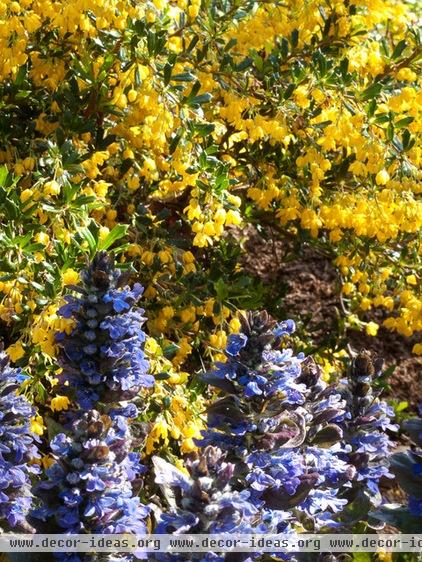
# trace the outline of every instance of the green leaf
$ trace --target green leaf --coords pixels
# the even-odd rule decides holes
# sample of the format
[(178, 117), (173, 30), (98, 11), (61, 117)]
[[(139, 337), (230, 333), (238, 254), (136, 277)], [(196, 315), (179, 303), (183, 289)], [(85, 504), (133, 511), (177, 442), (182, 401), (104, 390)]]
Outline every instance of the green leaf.
[(87, 242), (89, 250), (90, 250), (90, 255), (92, 256), (94, 255), (97, 248), (97, 241), (92, 233), (89, 229), (90, 228), (85, 227), (80, 230), (78, 234), (82, 240)]
[(362, 101), (366, 101), (376, 97), (377, 96), (378, 96), (382, 89), (382, 84), (378, 83), (374, 83), (367, 88), (360, 94), (360, 98)]
[(0, 166), (0, 186), (5, 187), (7, 187), (7, 181), (9, 173), (6, 167), (7, 166)]
[(176, 132), (172, 139), (171, 140), (169, 146), (169, 154), (173, 154), (177, 147), (184, 133), (184, 130), (181, 126)]
[(368, 107), (367, 112), (369, 117), (372, 117), (374, 114), (377, 107), (377, 103), (375, 99), (372, 99), (368, 105)]
[(25, 64), (20, 67), (15, 79), (15, 86), (20, 87), (22, 86), (27, 73), (27, 68)]
[(163, 348), (163, 352), (164, 356), (168, 359), (172, 359), (176, 354), (179, 349), (179, 346), (173, 343)]
[(214, 289), (216, 293), (216, 295), (219, 301), (224, 302), (227, 298), (229, 294), (229, 291), (227, 286), (222, 278), (218, 279), (214, 284)]
[(408, 129), (405, 129), (402, 134), (402, 142), (403, 150), (405, 151), (409, 149), (410, 145), (410, 141), (411, 137), (410, 133)]
[(7, 198), (3, 203), (5, 211), (6, 211), (6, 216), (8, 220), (14, 220), (18, 218), (19, 216), (19, 209), (15, 202), (14, 203), (11, 199)]
[(169, 63), (166, 63), (163, 70), (164, 78), (164, 84), (167, 85), (168, 85), (171, 79), (171, 75), (173, 67), (173, 65)]
[(286, 38), (282, 38), (280, 48), (280, 54), (283, 59), (287, 57), (289, 50), (289, 46), (288, 42)]
[(340, 64), (340, 71), (343, 77), (345, 77), (348, 71), (349, 65), (349, 60), (347, 57), (343, 59), (342, 60)]
[(408, 408), (409, 404), (407, 401), (400, 401), (394, 408), (396, 413), (401, 412)]
[(387, 127), (386, 132), (386, 136), (387, 140), (392, 141), (394, 137), (394, 126), (390, 123)]
[(198, 93), (201, 87), (201, 83), (197, 80), (193, 85), (191, 90), (187, 97), (187, 100), (190, 100), (195, 97)]
[(198, 42), (199, 41), (199, 37), (198, 35), (194, 35), (194, 36), (190, 42), (186, 50), (186, 53), (190, 53), (194, 48)]
[(238, 71), (243, 71), (250, 67), (252, 65), (253, 61), (254, 60), (250, 57), (247, 57), (240, 62), (240, 63), (235, 66), (235, 70)]
[(186, 73), (180, 73), (172, 76), (171, 79), (172, 81), (181, 82), (191, 82), (195, 80), (196, 78), (195, 76), (188, 72), (184, 72)]
[(287, 100), (288, 99), (290, 98), (296, 86), (292, 83), (293, 84), (289, 84), (283, 94), (283, 98)]
[(213, 96), (209, 93), (206, 93), (199, 95), (189, 100), (188, 105), (192, 106), (197, 105), (202, 105), (211, 101), (212, 97)]
[(209, 135), (213, 132), (215, 128), (214, 124), (213, 124), (194, 123), (194, 130), (201, 136), (205, 137)]
[(116, 241), (124, 237), (128, 230), (128, 225), (122, 224), (120, 225), (116, 225), (110, 232), (104, 240), (100, 242), (99, 247), (100, 250), (106, 250)]
[(405, 40), (401, 40), (396, 46), (392, 54), (392, 59), (396, 59), (400, 57), (400, 56), (404, 50), (406, 48), (407, 44)]
[(405, 127), (414, 121), (414, 117), (410, 116), (404, 118), (399, 120), (394, 124), (396, 128), (401, 128)]

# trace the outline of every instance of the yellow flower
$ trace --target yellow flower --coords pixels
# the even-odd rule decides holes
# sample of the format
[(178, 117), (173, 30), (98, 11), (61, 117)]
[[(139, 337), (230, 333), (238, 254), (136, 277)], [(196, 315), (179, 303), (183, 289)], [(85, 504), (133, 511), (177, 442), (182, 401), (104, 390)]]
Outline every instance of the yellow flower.
[(13, 344), (6, 349), (6, 351), (13, 362), (15, 362), (22, 358), (25, 354), (25, 352), (21, 342), (19, 341), (18, 341), (14, 344)]
[(158, 254), (160, 261), (164, 264), (165, 264), (169, 263), (172, 259), (171, 253), (167, 250), (161, 250)]
[(34, 192), (34, 190), (32, 189), (26, 189), (22, 191), (20, 197), (21, 202), (24, 203), (33, 196)]
[(46, 246), (49, 243), (50, 239), (50, 238), (47, 233), (43, 232), (38, 232), (35, 236), (35, 241)]
[(366, 333), (371, 336), (376, 336), (379, 328), (379, 326), (377, 323), (370, 321), (366, 326)]
[(54, 411), (56, 411), (67, 410), (69, 406), (70, 402), (69, 398), (65, 396), (58, 395), (51, 400), (50, 408)]
[(166, 319), (170, 319), (174, 317), (175, 313), (173, 307), (169, 306), (164, 306), (161, 311), (162, 316)]
[(385, 169), (381, 169), (376, 175), (376, 176), (375, 180), (377, 185), (385, 185), (389, 181), (390, 177), (388, 173)]
[(138, 95), (136, 90), (132, 89), (128, 91), (127, 98), (130, 103), (132, 103), (137, 99), (137, 95)]
[(147, 354), (154, 355), (160, 350), (161, 352), (161, 349), (156, 340), (150, 337), (148, 337), (145, 343), (145, 351)]
[(232, 318), (229, 323), (230, 328), (231, 332), (236, 333), (240, 332), (241, 324), (238, 318)]
[(305, 109), (309, 107), (310, 103), (309, 94), (307, 86), (303, 85), (302, 85), (295, 89), (294, 94), (295, 101), (301, 108)]
[(187, 438), (182, 441), (180, 448), (181, 452), (186, 454), (191, 452), (197, 449), (197, 447), (194, 442), (192, 438)]
[(172, 372), (169, 378), (168, 381), (170, 384), (182, 384), (186, 382), (186, 381), (189, 377), (189, 373), (182, 371), (180, 372)]
[(380, 551), (378, 552), (377, 553), (377, 558), (382, 562), (392, 562), (392, 553), (388, 552)]
[(177, 468), (185, 474), (189, 476), (189, 472), (185, 466), (183, 462), (183, 460), (178, 458), (178, 459), (175, 460), (175, 464), (176, 468)]
[(349, 282), (345, 282), (342, 288), (342, 292), (346, 295), (348, 295), (353, 292), (354, 288), (355, 288), (353, 284)]
[(146, 454), (151, 454), (155, 447), (155, 443), (160, 443), (160, 441), (163, 441), (164, 446), (167, 446), (169, 442), (168, 440), (169, 428), (167, 423), (165, 419), (161, 416), (159, 416), (156, 421), (146, 440)]
[(39, 415), (37, 415), (30, 419), (30, 426), (31, 432), (35, 433), (37, 435), (41, 435), (43, 434), (45, 429), (46, 429), (45, 425), (43, 423), (43, 418)]
[(313, 98), (317, 103), (321, 103), (324, 101), (326, 96), (325, 95), (320, 89), (317, 88), (313, 90), (311, 94)]
[(141, 258), (145, 265), (149, 266), (153, 263), (154, 257), (154, 253), (150, 251), (147, 250), (143, 252)]
[(417, 343), (413, 346), (412, 351), (412, 352), (416, 354), (417, 355), (422, 355), (422, 343)]
[(47, 469), (55, 463), (55, 460), (51, 457), (47, 455), (43, 456), (41, 461), (44, 468), (45, 469)]
[(110, 232), (110, 230), (109, 228), (105, 226), (101, 226), (99, 230), (99, 239), (100, 241), (104, 241), (107, 237)]
[(57, 181), (53, 180), (52, 180), (45, 183), (43, 191), (44, 195), (59, 195), (60, 193), (61, 188)]
[(229, 193), (227, 196), (227, 198), (228, 202), (238, 208), (242, 205), (241, 204), (242, 201), (240, 197)]
[(372, 304), (370, 299), (366, 297), (363, 297), (360, 303), (360, 308), (365, 311), (370, 309)]
[(413, 274), (406, 276), (406, 282), (411, 285), (417, 285), (417, 280), (415, 275)]
[(79, 276), (78, 272), (73, 269), (69, 268), (63, 273), (62, 277), (63, 285), (76, 285), (79, 281)]
[(225, 222), (226, 225), (240, 225), (242, 221), (239, 211), (235, 211), (230, 209), (231, 210), (227, 211)]

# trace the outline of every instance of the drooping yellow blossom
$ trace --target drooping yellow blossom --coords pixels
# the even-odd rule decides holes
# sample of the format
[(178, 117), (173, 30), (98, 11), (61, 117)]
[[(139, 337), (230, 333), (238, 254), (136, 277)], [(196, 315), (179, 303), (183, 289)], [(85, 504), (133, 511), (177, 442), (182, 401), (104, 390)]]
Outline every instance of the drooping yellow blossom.
[(50, 406), (53, 411), (56, 411), (67, 410), (70, 404), (70, 399), (66, 396), (56, 395), (51, 401)]
[(20, 341), (18, 341), (14, 344), (13, 344), (6, 349), (6, 351), (12, 361), (15, 362), (22, 358), (25, 354), (25, 351)]
[(32, 418), (31, 417), (30, 426), (31, 432), (35, 433), (37, 435), (43, 435), (44, 432), (46, 428), (43, 422), (43, 418), (39, 415), (37, 415)]

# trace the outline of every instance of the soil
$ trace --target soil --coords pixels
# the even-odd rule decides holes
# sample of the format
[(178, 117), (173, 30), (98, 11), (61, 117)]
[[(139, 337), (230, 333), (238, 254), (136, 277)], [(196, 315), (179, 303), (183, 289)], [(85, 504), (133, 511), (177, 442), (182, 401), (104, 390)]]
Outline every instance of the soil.
[[(281, 313), (301, 322), (307, 333), (312, 335), (314, 350), (324, 347), (330, 347), (339, 331), (344, 316), (338, 294), (339, 279), (331, 258), (320, 253), (315, 249), (301, 245), (300, 253), (293, 247), (294, 241), (283, 239), (277, 239), (271, 229), (260, 234), (252, 228), (247, 231), (243, 244), (245, 250), (243, 265), (248, 272), (258, 277), (266, 285), (270, 285), (274, 303), (279, 297), (282, 303), (277, 312), (278, 318)], [(381, 328), (375, 337), (358, 331), (348, 330), (345, 334), (346, 341), (353, 351), (368, 350), (384, 359), (384, 368), (395, 368), (388, 380), (389, 388), (387, 396), (399, 401), (409, 402), (409, 413), (416, 412), (418, 405), (422, 403), (422, 393), (421, 360), (411, 352), (417, 337), (407, 338)], [(366, 316), (365, 320), (380, 320), (380, 310), (375, 310)]]

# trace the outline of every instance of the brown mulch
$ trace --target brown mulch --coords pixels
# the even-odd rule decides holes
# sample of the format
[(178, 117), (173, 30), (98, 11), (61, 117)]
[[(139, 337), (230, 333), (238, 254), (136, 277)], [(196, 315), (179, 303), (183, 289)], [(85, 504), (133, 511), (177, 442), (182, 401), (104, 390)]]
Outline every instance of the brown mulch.
[[(278, 312), (296, 320), (300, 320), (307, 333), (311, 334), (316, 350), (319, 345), (326, 346), (333, 334), (337, 334), (342, 314), (338, 293), (339, 278), (330, 258), (319, 254), (314, 248), (301, 248), (299, 254), (292, 247), (292, 240), (277, 239), (271, 229), (260, 235), (256, 230), (248, 229), (244, 243), (245, 250), (243, 264), (246, 270), (261, 279), (264, 284), (271, 286), (270, 294), (282, 302), (282, 307)], [(422, 393), (421, 360), (410, 352), (417, 338), (407, 338), (381, 328), (375, 338), (359, 331), (348, 330), (346, 335), (348, 343), (355, 352), (366, 348), (384, 359), (385, 368), (395, 366), (395, 370), (389, 379), (390, 389), (387, 395), (399, 401), (407, 401), (411, 409), (415, 411), (418, 405), (422, 403)], [(374, 312), (367, 320), (378, 319), (379, 310)]]

